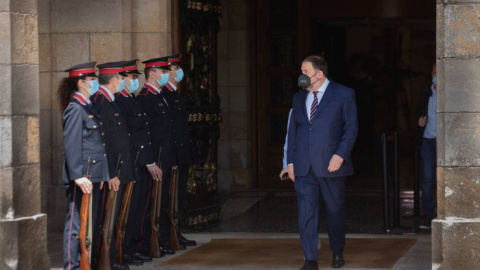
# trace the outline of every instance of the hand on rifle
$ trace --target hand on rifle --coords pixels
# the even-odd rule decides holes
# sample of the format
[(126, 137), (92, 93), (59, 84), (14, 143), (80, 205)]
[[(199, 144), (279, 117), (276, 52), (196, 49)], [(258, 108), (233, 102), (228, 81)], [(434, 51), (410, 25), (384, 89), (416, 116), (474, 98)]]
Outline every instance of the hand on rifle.
[(147, 168), (150, 173), (152, 177), (155, 181), (160, 181), (162, 180), (162, 176), (163, 174), (161, 169), (155, 164), (154, 165), (148, 166), (147, 167)]
[[(108, 181), (108, 185), (109, 189), (113, 189), (112, 188), (116, 191), (120, 190), (119, 189), (120, 181), (118, 177), (115, 177), (113, 178)], [(104, 182), (101, 182), (100, 189), (100, 191), (103, 187)]]
[(75, 180), (75, 184), (79, 186), (84, 194), (90, 194), (92, 191), (93, 187), (92, 183), (88, 178), (84, 177), (80, 178)]

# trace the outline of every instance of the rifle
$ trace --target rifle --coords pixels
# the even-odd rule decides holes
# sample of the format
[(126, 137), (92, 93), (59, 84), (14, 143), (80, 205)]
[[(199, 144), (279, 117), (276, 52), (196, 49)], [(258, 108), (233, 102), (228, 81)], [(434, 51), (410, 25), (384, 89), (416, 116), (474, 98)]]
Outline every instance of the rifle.
[[(151, 256), (157, 258), (163, 257), (164, 255), (163, 251), (160, 246), (157, 235), (159, 235), (160, 231), (159, 217), (160, 209), (159, 203), (161, 200), (161, 195), (162, 183), (159, 181), (154, 181), (153, 190), (151, 200), (151, 229), (150, 248)], [(161, 169), (161, 157), (162, 147), (160, 147), (159, 150), (158, 160), (157, 163)]]
[[(105, 210), (105, 220), (104, 218), (101, 234), (102, 232), (102, 245), (100, 253), (99, 270), (111, 270), (110, 249), (113, 227), (113, 216), (115, 212), (115, 208), (117, 196), (117, 192), (113, 189), (109, 189)], [(117, 177), (120, 177), (120, 172), (121, 154), (118, 154), (116, 169), (117, 173)]]
[[(131, 197), (133, 189), (134, 182), (130, 182), (125, 186), (125, 190), (122, 198), (122, 202), (120, 211), (117, 223), (117, 234), (116, 241), (115, 246), (116, 244), (116, 254), (115, 258), (118, 263), (123, 264), (123, 243), (127, 226), (128, 217), (129, 213)], [(138, 160), (139, 153), (138, 151), (134, 162), (135, 168)]]
[[(78, 237), (80, 244), (81, 253), (80, 268), (82, 270), (91, 270), (91, 250), (92, 228), (92, 222), (88, 221), (90, 220), (92, 215), (92, 206), (90, 203), (92, 195), (92, 191), (90, 194), (83, 194), (81, 203), (80, 216), (81, 221), (80, 230)], [(90, 180), (91, 180), (90, 170), (91, 158), (88, 156), (86, 174), (83, 176)]]
[(180, 250), (180, 244), (177, 233), (178, 227), (177, 229), (178, 219), (178, 203), (177, 199), (178, 193), (178, 169), (174, 167), (172, 170), (171, 180), (169, 192), (170, 197), (169, 208), (170, 231), (169, 235), (171, 248), (175, 250)]

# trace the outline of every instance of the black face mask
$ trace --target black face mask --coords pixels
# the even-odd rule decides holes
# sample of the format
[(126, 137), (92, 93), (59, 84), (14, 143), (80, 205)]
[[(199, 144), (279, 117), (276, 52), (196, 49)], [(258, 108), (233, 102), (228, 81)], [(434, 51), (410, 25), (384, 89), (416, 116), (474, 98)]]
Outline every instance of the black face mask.
[[(299, 87), (304, 89), (309, 87), (312, 83), (311, 82), (311, 77), (307, 76), (307, 75), (302, 73), (299, 77), (298, 80), (298, 85)], [(316, 75), (319, 72), (317, 71), (312, 77)], [(315, 82), (314, 82), (315, 84), (318, 80)]]

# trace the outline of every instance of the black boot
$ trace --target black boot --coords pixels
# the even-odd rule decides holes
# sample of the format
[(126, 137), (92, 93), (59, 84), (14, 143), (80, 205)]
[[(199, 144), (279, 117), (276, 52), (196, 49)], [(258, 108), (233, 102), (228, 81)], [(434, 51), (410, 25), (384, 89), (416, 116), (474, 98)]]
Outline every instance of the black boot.
[(298, 269), (301, 270), (318, 270), (318, 262), (316, 261), (306, 260), (302, 268)]

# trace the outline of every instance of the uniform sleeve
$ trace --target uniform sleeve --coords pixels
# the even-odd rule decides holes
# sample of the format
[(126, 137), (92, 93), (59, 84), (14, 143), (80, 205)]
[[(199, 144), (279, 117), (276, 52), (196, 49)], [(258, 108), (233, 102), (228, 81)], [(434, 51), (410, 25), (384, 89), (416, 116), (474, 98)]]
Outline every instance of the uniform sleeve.
[(83, 157), (82, 153), (83, 133), (83, 126), (82, 109), (77, 105), (73, 105), (66, 108), (63, 117), (64, 126), (63, 137), (63, 142), (65, 151), (65, 155), (69, 179), (70, 182), (83, 177)]

